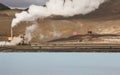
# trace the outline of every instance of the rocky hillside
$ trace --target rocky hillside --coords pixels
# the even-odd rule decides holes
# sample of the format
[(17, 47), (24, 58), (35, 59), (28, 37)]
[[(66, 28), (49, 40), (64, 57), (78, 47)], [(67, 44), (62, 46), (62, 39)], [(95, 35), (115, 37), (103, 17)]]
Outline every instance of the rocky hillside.
[(91, 13), (83, 17), (106, 17), (104, 16), (109, 17), (119, 15), (120, 15), (120, 0), (108, 0), (108, 1), (102, 4), (99, 8), (100, 9), (98, 9)]
[[(32, 41), (37, 42), (46, 41), (54, 39), (63, 37), (67, 37), (72, 36), (74, 32), (76, 32), (80, 34), (87, 34), (89, 30), (90, 31), (96, 34), (120, 34), (120, 0), (109, 0), (100, 6), (100, 8), (94, 11), (93, 12), (83, 16), (84, 15), (79, 15), (69, 18), (52, 18), (52, 19), (50, 18), (42, 20), (38, 20), (36, 21), (38, 25), (37, 29), (32, 34), (32, 36), (34, 36)], [(31, 25), (31, 23), (27, 22), (23, 22), (18, 25), (18, 26), (14, 28), (14, 35), (24, 34), (27, 27)], [(10, 35), (10, 25), (12, 19), (11, 17), (11, 21), (10, 19), (8, 24), (6, 21), (4, 21), (8, 19), (6, 19), (0, 23), (1, 27), (5, 22), (6, 26), (2, 26), (4, 27), (4, 31), (2, 27), (1, 29), (3, 30), (2, 34), (4, 34), (9, 33), (8, 35)], [(5, 18), (1, 18), (2, 21)], [(9, 28), (6, 28), (7, 27)], [(6, 30), (6, 33), (5, 32)], [(38, 41), (39, 40), (41, 41)]]
[[(38, 28), (31, 34), (35, 37), (33, 37), (33, 41), (38, 42), (37, 40), (43, 41), (43, 40), (47, 41), (52, 39), (64, 37), (72, 36), (74, 32), (76, 32), (80, 34), (86, 34), (90, 31), (97, 34), (119, 34), (120, 32), (120, 6), (119, 8), (120, 4), (120, 0), (110, 0), (101, 5), (99, 9), (96, 10), (89, 14), (83, 16), (79, 15), (78, 17), (78, 15), (70, 18), (63, 18), (59, 17), (61, 18), (54, 17), (56, 18), (48, 19), (40, 20), (36, 21), (38, 24)], [(21, 34), (25, 32), (25, 28), (27, 27), (28, 23), (22, 22), (24, 23), (20, 23), (19, 26), (14, 28), (14, 32), (20, 33)], [(22, 24), (26, 24), (25, 26)]]

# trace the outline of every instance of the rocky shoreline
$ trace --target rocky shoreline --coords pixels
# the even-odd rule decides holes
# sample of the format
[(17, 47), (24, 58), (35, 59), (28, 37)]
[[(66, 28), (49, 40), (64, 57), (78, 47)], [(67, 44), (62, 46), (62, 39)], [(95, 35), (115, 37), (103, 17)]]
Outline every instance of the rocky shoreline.
[(69, 47), (67, 46), (61, 47), (63, 46), (59, 47), (61, 46), (56, 46), (52, 47), (48, 46), (40, 47), (42, 46), (33, 46), (35, 47), (31, 46), (18, 46), (4, 47), (0, 47), (0, 52), (120, 52), (120, 46), (118, 45), (114, 46), (116, 45), (110, 46), (105, 45), (107, 46), (103, 45), (105, 46), (89, 46), (85, 45), (87, 46), (80, 46), (82, 47), (78, 46), (75, 46), (71, 47), (73, 46)]

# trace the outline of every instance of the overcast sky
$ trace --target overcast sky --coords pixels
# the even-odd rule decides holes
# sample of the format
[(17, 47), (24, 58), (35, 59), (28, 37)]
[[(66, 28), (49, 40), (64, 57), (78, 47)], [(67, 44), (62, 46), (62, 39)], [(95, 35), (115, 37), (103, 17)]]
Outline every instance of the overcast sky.
[(41, 5), (44, 5), (46, 1), (47, 2), (49, 0), (0, 0), (0, 3), (2, 3), (10, 7), (13, 7), (17, 8), (15, 7), (24, 8), (28, 7), (32, 4)]

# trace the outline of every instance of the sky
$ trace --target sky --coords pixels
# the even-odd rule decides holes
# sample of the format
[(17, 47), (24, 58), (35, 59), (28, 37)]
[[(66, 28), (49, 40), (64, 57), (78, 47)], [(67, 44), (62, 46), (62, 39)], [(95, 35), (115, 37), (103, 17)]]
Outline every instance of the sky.
[(49, 0), (0, 0), (0, 3), (2, 3), (12, 8), (26, 8), (30, 6), (32, 4), (39, 5), (43, 5)]

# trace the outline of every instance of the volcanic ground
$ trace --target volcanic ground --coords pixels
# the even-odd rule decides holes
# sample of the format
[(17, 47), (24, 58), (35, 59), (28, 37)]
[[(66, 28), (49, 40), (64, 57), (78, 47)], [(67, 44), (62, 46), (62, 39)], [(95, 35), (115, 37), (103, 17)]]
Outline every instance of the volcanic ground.
[[(58, 17), (49, 18), (42, 20), (39, 19), (35, 22), (39, 25), (38, 26), (34, 34), (33, 40), (31, 41), (36, 42), (38, 42), (38, 40), (42, 41), (46, 41), (58, 38), (68, 37), (73, 35), (73, 32), (76, 32), (80, 34), (86, 34), (89, 32), (87, 31), (92, 31), (93, 33), (100, 34), (120, 34), (120, 4), (120, 0), (111, 0), (107, 2), (106, 2), (100, 6), (100, 8), (94, 11), (93, 12), (86, 15), (79, 15), (72, 17), (68, 18), (60, 17), (56, 16)], [(3, 40), (7, 40), (7, 37), (10, 36), (10, 30), (12, 19), (14, 18), (14, 14), (17, 12), (20, 12), (20, 10), (1, 10), (0, 13), (0, 41)], [(16, 36), (20, 34), (24, 34), (26, 29), (26, 27), (30, 26), (33, 23), (29, 22), (22, 22), (12, 30), (14, 30), (14, 35)]]

